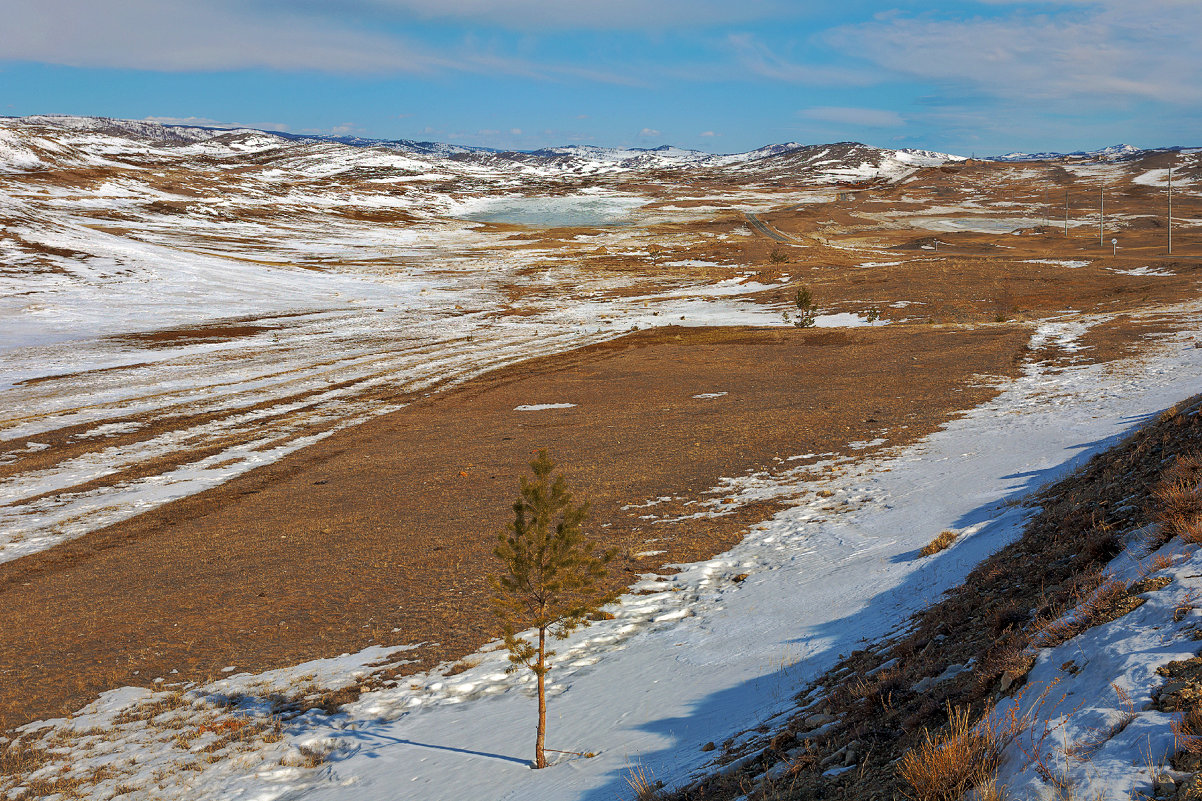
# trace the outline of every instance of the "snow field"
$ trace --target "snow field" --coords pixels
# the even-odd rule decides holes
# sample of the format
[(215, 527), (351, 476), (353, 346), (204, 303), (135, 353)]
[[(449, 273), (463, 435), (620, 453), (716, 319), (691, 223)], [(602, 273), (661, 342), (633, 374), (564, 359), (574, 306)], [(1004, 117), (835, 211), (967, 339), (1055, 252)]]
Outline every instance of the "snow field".
[[(1135, 421), (1193, 393), (1202, 374), (1202, 353), (1181, 337), (1165, 341), (1152, 355), (1109, 365), (1084, 365), (1048, 371), (1035, 363), (996, 398), (918, 444), (836, 466), (817, 496), (809, 469), (745, 482), (748, 496), (771, 493), (798, 498), (797, 504), (754, 528), (742, 543), (715, 559), (688, 565), (672, 577), (647, 576), (612, 610), (615, 619), (599, 621), (562, 643), (551, 679), (549, 746), (597, 752), (595, 759), (568, 758), (545, 772), (528, 769), (534, 717), (528, 675), (504, 673), (505, 656), (496, 643), (464, 661), (472, 666), (453, 677), (438, 669), (366, 693), (331, 717), (313, 712), (284, 724), (279, 742), (177, 777), (173, 789), (197, 798), (446, 798), (611, 799), (626, 792), (625, 777), (636, 764), (670, 785), (686, 781), (709, 761), (699, 747), (794, 710), (791, 693), (865, 640), (877, 639), (962, 579), (981, 558), (1017, 537), (1028, 513), (1007, 502), (1063, 474), (1130, 429)], [(945, 527), (960, 532), (955, 545), (931, 559), (914, 559), (917, 549)], [(302, 747), (326, 754), (316, 770), (280, 765), (281, 755)], [(260, 677), (234, 676), (222, 687), (252, 686)], [(150, 786), (152, 777), (137, 771), (124, 781)], [(301, 667), (271, 675), (300, 680)], [(1202, 320), (1196, 304), (1178, 312)], [(191, 690), (199, 696), (218, 691), (215, 686)]]

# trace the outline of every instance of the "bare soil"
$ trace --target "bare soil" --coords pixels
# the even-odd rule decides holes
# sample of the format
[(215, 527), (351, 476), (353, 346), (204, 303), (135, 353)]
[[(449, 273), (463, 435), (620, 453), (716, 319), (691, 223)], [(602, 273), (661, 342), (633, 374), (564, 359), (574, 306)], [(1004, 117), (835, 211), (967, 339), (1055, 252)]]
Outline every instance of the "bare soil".
[[(76, 709), (102, 690), (161, 677), (204, 679), (229, 666), (256, 671), (382, 644), (425, 643), (410, 671), (467, 655), (494, 636), (484, 577), (493, 568), (491, 551), (526, 465), (538, 448), (548, 448), (593, 511), (590, 534), (624, 550), (613, 579), (620, 585), (671, 563), (706, 558), (736, 543), (749, 526), (769, 517), (776, 504), (718, 504), (722, 517), (661, 521), (696, 512), (722, 477), (792, 468), (805, 462), (779, 462), (797, 454), (849, 453), (848, 444), (884, 437), (890, 446), (911, 442), (996, 393), (984, 376), (1015, 375), (1029, 334), (1022, 326), (996, 325), (974, 329), (908, 326), (841, 331), (665, 328), (504, 369), (350, 430), (215, 488), (65, 544), (0, 566), (0, 601), (5, 607), (6, 635), (0, 645), (0, 715), (7, 726)], [(575, 408), (516, 412), (521, 404), (568, 403)], [(676, 499), (648, 509), (623, 508), (664, 496)], [(727, 392), (706, 400), (693, 395)]]

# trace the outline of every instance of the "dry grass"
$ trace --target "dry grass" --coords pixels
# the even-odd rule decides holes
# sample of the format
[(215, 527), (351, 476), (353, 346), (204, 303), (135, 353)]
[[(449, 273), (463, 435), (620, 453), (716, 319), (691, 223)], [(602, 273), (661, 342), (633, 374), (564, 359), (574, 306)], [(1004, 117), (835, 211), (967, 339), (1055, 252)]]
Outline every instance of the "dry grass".
[[(1058, 608), (1054, 608), (1040, 617), (1033, 626), (1032, 645), (1043, 648), (1056, 647), (1089, 629), (1115, 620), (1140, 606), (1145, 600), (1134, 593), (1126, 583), (1112, 576), (1104, 576), (1099, 570), (1079, 577), (1073, 584), (1067, 614)], [(1133, 586), (1135, 590), (1157, 588), (1157, 582), (1149, 582), (1144, 588)]]
[(1202, 543), (1202, 493), (1199, 486), (1202, 481), (1202, 457), (1197, 452), (1179, 456), (1165, 473), (1161, 482), (1154, 492), (1154, 496), (1160, 507), (1156, 519), (1162, 529), (1166, 539), (1176, 536), (1189, 543), (1195, 544)]
[(449, 677), (457, 675), (477, 666), (480, 660), (474, 659), (461, 659), (449, 666), (446, 670), (444, 675)]
[(927, 730), (921, 743), (903, 755), (898, 765), (898, 773), (910, 786), (902, 791), (905, 797), (914, 801), (960, 801), (971, 789), (993, 781), (1000, 762), (1004, 739), (987, 721), (973, 725), (970, 709), (948, 706), (948, 725), (941, 733), (933, 734)]
[(309, 769), (318, 767), (326, 762), (329, 756), (328, 752), (308, 746), (299, 746), (297, 755), (293, 758), (284, 760), (283, 764), (294, 767), (309, 768)]
[(1172, 721), (1171, 726), (1175, 739), (1175, 751), (1202, 756), (1202, 708), (1194, 707), (1183, 712), (1181, 718)]
[(627, 785), (634, 794), (635, 801), (652, 801), (657, 798), (664, 784), (655, 780), (653, 772), (644, 766), (640, 761), (632, 765), (628, 766), (627, 774), (625, 778)]
[(933, 555), (949, 548), (958, 536), (957, 532), (948, 529), (943, 531), (929, 543), (920, 550), (920, 556), (925, 557)]

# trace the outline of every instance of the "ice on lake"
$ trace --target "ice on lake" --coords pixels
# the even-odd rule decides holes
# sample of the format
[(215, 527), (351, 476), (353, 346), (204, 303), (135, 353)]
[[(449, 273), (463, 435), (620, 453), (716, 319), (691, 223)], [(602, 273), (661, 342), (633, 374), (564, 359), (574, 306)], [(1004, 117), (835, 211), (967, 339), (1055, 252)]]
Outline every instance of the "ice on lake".
[(482, 198), (465, 203), (456, 217), (472, 221), (511, 224), (545, 228), (568, 227), (590, 227), (627, 225), (631, 223), (632, 212), (646, 203), (644, 199), (631, 196), (609, 195), (577, 195), (561, 197), (524, 197)]

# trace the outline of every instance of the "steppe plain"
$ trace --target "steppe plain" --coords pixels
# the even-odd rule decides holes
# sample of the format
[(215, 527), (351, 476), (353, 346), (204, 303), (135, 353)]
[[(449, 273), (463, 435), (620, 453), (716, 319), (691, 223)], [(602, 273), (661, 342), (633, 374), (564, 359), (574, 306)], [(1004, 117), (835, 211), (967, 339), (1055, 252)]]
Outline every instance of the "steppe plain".
[[(73, 712), (114, 687), (213, 681), (231, 668), (253, 673), (379, 646), (416, 646), (406, 657), (312, 703), (331, 707), (369, 687), (466, 658), (495, 637), (484, 577), (492, 568), (491, 549), (532, 452), (548, 447), (592, 512), (590, 534), (622, 550), (613, 581), (622, 586), (721, 553), (795, 497), (754, 492), (788, 471), (832, 472), (883, 449), (914, 443), (991, 397), (1034, 362), (1049, 370), (1102, 362), (1121, 370), (1146, 349), (1196, 328), (1202, 237), (1199, 152), (1154, 151), (1017, 163), (913, 155), (849, 144), (784, 150), (725, 163), (643, 155), (634, 162), (567, 157), (511, 160), (482, 154), (425, 155), (244, 132), (173, 133), (107, 123), (20, 120), (0, 126), (8, 164), (0, 179), (0, 318), (15, 337), (0, 356), (0, 586), (7, 635), (0, 641), (0, 730)], [(485, 220), (490, 204), (525, 205), (551, 217), (585, 201), (580, 224), (528, 225)], [(819, 311), (814, 328), (792, 325), (796, 289), (810, 289)], [(1166, 177), (1174, 167), (1173, 255), (1167, 254)], [(1099, 238), (1099, 189), (1107, 213)]]

